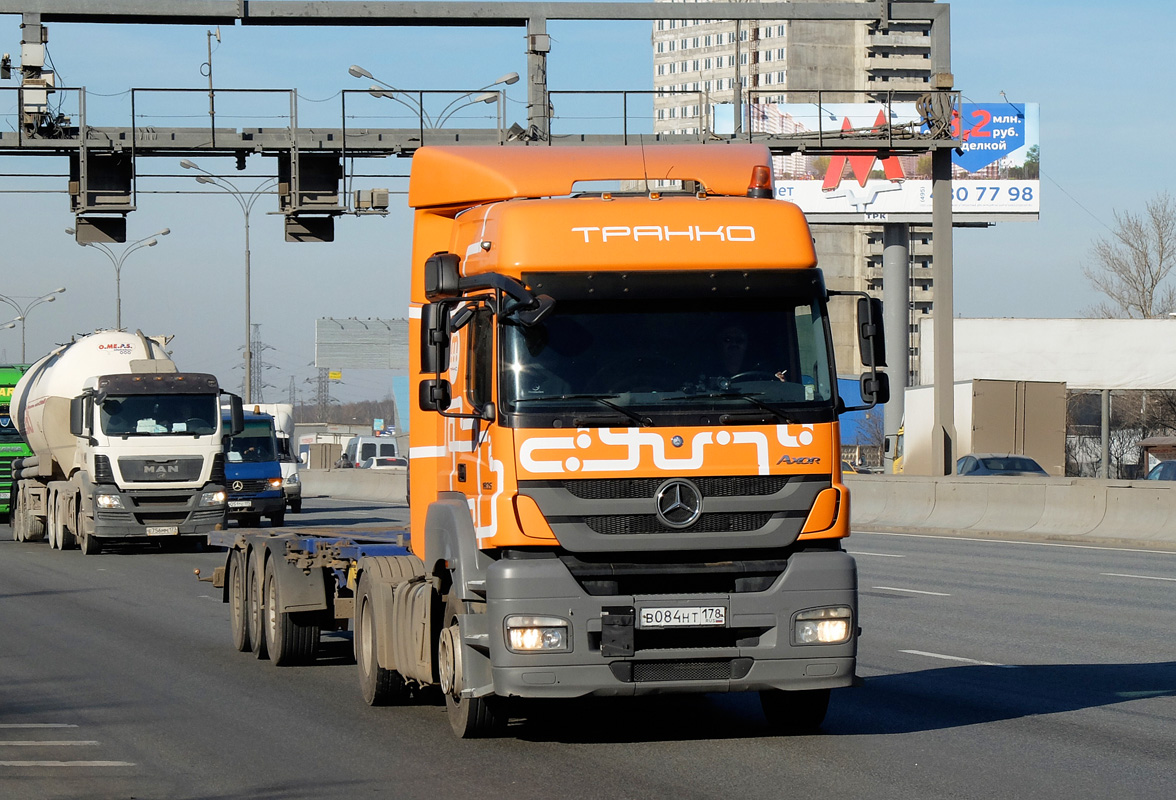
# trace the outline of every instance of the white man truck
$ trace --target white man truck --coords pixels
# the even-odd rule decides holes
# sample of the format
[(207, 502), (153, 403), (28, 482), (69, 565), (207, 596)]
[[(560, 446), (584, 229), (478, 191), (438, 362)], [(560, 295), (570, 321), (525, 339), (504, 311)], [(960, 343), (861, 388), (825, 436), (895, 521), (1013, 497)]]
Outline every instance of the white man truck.
[[(106, 542), (136, 538), (202, 541), (210, 531), (224, 526), (226, 510), (223, 439), (228, 433), (219, 413), (220, 387), (212, 374), (179, 372), (163, 348), (165, 340), (117, 331), (101, 331), (67, 343), (33, 364), (15, 387), (11, 401), (12, 420), (34, 453), (13, 463), (15, 505), (10, 519), (14, 538), (21, 542), (48, 537), (53, 549), (70, 549), (77, 543), (86, 554), (98, 553)], [(240, 399), (231, 395), (231, 428), (238, 428), (242, 414)]]

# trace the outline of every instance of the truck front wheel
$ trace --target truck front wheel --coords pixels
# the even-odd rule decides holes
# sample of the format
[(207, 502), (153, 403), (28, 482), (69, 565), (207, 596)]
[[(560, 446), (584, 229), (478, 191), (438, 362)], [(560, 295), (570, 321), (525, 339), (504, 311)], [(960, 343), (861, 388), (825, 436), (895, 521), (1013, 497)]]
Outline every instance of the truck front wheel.
[(462, 644), (458, 616), (466, 613), (465, 604), (457, 598), (455, 586), (449, 593), (438, 639), (438, 670), (450, 724), (454, 734), (460, 738), (477, 738), (493, 735), (505, 725), (506, 719), (496, 697), (465, 697), (461, 695), (463, 684)]
[(403, 677), (396, 671), (381, 667), (378, 662), (378, 632), (370, 581), (361, 576), (356, 602), (356, 620), (353, 640), (361, 690), (365, 702), (373, 706), (400, 704), (407, 700), (409, 692)]
[(775, 732), (791, 735), (816, 732), (826, 715), (830, 697), (830, 689), (814, 689), (797, 691), (765, 690), (760, 692), (761, 707), (769, 725)]

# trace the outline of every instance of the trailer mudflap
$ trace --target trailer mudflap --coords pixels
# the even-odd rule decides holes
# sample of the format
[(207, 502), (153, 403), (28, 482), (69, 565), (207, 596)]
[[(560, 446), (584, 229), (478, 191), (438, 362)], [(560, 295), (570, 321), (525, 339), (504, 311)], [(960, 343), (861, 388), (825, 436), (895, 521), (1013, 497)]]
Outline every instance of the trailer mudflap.
[(325, 583), (322, 570), (316, 569), (305, 570), (286, 559), (284, 555), (275, 552), (271, 556), (278, 587), (279, 611), (285, 613), (307, 611), (326, 610), (328, 606)]

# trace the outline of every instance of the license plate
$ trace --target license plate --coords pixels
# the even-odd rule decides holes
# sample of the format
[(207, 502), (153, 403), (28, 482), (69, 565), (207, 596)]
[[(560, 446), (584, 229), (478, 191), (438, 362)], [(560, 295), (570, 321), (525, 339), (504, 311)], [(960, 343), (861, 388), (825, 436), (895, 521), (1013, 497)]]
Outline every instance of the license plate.
[(247, 509), (251, 507), (251, 501), (230, 500), (228, 504), (229, 508), (243, 509)]
[(145, 533), (149, 536), (155, 536), (178, 535), (178, 526), (148, 526)]
[(679, 627), (722, 627), (726, 625), (726, 608), (722, 606), (690, 606), (688, 607), (652, 607), (641, 609), (638, 616), (638, 627), (644, 629)]

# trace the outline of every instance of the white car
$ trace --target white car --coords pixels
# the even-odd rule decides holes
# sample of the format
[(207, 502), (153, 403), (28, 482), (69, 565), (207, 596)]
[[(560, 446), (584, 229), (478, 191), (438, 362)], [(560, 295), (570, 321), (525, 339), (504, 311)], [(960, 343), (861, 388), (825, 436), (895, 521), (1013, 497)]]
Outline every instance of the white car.
[(400, 457), (369, 457), (360, 464), (360, 469), (407, 469), (408, 465), (407, 459)]

